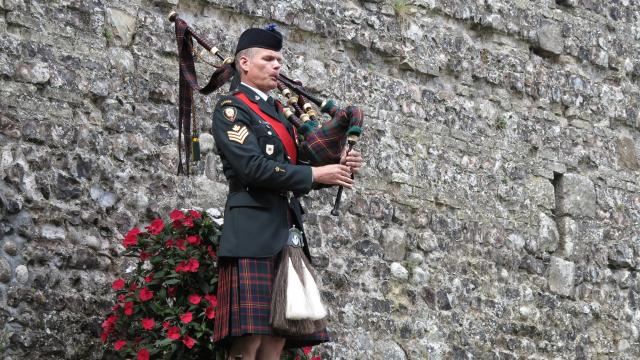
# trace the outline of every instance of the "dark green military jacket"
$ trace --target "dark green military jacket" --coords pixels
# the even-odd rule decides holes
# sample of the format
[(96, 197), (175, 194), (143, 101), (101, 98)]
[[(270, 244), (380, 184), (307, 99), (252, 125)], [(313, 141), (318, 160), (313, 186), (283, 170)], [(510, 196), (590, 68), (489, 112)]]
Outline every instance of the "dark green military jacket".
[[(219, 257), (266, 257), (276, 255), (286, 243), (291, 222), (302, 231), (302, 208), (295, 194), (307, 193), (312, 187), (312, 171), (310, 165), (294, 165), (290, 163), (284, 146), (273, 127), (233, 94), (221, 97), (214, 110), (212, 131), (215, 141), (230, 188), (225, 207), (224, 224), (218, 252)], [(241, 84), (236, 92), (242, 92), (263, 111), (284, 124), (290, 135), (294, 138), (293, 126), (276, 107), (266, 102), (251, 89)], [(298, 154), (299, 163), (304, 160), (304, 154)], [(306, 238), (305, 239), (305, 253), (309, 256)], [(290, 208), (293, 215), (291, 220), (288, 214)]]

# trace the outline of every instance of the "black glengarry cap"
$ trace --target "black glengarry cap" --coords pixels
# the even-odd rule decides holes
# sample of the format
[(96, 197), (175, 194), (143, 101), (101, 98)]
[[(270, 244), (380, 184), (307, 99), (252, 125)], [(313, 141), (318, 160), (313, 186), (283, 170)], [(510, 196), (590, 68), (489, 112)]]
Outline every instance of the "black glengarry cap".
[(235, 54), (243, 50), (254, 47), (268, 49), (276, 51), (280, 51), (282, 48), (283, 37), (281, 33), (277, 31), (275, 24), (270, 24), (265, 29), (259, 28), (249, 28), (242, 33), (238, 41)]

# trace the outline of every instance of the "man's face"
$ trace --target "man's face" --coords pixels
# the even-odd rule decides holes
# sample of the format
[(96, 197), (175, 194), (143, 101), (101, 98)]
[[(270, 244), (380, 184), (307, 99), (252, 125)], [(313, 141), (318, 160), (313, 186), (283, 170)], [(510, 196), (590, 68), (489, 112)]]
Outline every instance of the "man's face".
[(239, 60), (239, 64), (243, 74), (242, 81), (253, 87), (261, 90), (267, 92), (277, 87), (277, 79), (282, 63), (282, 57), (280, 52), (267, 49), (257, 48), (253, 48), (247, 56), (241, 56)]

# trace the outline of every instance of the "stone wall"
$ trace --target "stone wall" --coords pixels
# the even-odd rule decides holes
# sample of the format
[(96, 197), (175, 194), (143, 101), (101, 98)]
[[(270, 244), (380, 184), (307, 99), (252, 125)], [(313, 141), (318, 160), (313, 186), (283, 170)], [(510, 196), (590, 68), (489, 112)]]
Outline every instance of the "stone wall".
[[(635, 359), (640, 357), (640, 22), (640, 4), (635, 0), (475, 0), (316, 1), (190, 0), (0, 0), (0, 344), (5, 359), (97, 359), (103, 356), (98, 337), (102, 313), (111, 305), (110, 282), (128, 266), (119, 243), (125, 231), (177, 207), (222, 207), (227, 188), (216, 155), (208, 151), (190, 178), (176, 176), (177, 59), (173, 28), (165, 17), (172, 8), (228, 53), (242, 29), (276, 22), (286, 35), (286, 72), (303, 80), (314, 93), (364, 107), (367, 116), (365, 134), (359, 146), (368, 161), (354, 191), (346, 191), (340, 219), (328, 215), (336, 190), (320, 190), (306, 200), (313, 252), (331, 311), (331, 328), (336, 340), (322, 348), (327, 359), (507, 359), (518, 358)], [(206, 133), (216, 96), (197, 97), (198, 127)], [(212, 68), (199, 64), (202, 81)]]

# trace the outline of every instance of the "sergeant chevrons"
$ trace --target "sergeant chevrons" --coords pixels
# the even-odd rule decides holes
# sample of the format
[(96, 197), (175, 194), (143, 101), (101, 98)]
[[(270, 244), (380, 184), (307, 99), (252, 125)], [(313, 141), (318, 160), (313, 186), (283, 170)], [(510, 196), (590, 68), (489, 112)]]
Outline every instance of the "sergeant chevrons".
[[(225, 222), (218, 252), (219, 257), (266, 257), (276, 255), (287, 242), (289, 226), (288, 216), (290, 209), (293, 216), (292, 222), (302, 230), (302, 209), (297, 198), (290, 196), (291, 192), (298, 193), (305, 193), (312, 189), (312, 174), (310, 166), (291, 164), (284, 146), (273, 127), (236, 96), (222, 96), (214, 111), (212, 130), (223, 167), (223, 171), (229, 182), (230, 188), (225, 209)], [(294, 137), (293, 127), (275, 107), (262, 100), (256, 93), (244, 85), (240, 85), (239, 91), (271, 118), (281, 123), (292, 138)]]

